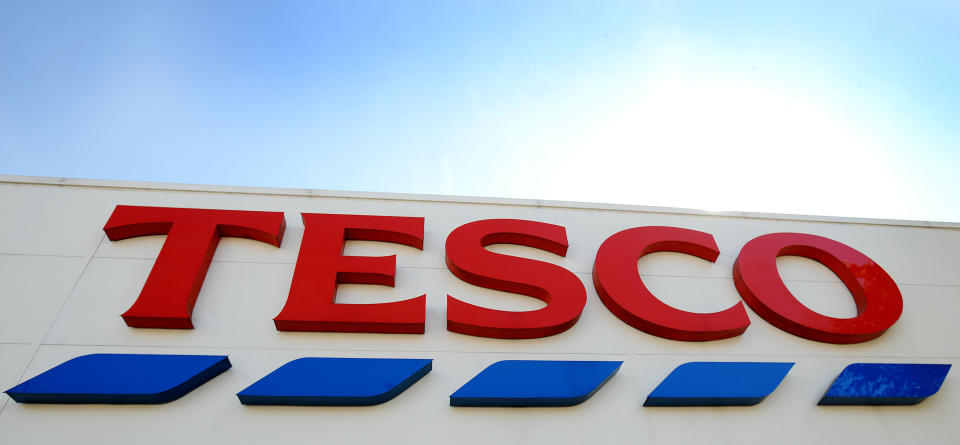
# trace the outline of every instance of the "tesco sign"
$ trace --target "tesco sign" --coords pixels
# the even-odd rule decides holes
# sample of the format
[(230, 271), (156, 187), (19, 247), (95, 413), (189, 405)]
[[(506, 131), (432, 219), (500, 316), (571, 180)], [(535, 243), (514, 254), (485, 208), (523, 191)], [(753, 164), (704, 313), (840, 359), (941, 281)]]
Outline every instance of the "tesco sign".
[[(742, 246), (733, 268), (733, 278), (740, 296), (758, 315), (784, 331), (816, 341), (835, 343), (859, 343), (878, 337), (897, 321), (902, 311), (902, 298), (896, 283), (879, 265), (857, 250), (829, 238), (809, 234), (775, 233), (757, 237)], [(287, 300), (274, 321), (278, 331), (424, 333), (426, 295), (396, 302), (373, 304), (336, 303), (337, 284), (395, 285), (396, 256), (374, 257), (342, 255), (346, 240), (381, 241), (423, 249), (425, 218), (411, 217), (302, 213), (305, 230)], [(505, 311), (479, 307), (447, 295), (447, 330), (469, 335), (513, 339), (547, 337), (567, 330), (577, 322), (588, 298), (584, 284), (572, 272), (555, 264), (488, 251), (484, 247), (495, 244), (523, 245), (565, 257), (568, 247), (565, 227), (531, 220), (491, 219), (471, 222), (454, 229), (445, 239), (446, 267), (459, 279), (477, 286), (529, 296), (543, 301), (547, 306), (533, 311)], [(115, 241), (138, 236), (168, 235), (136, 302), (122, 315), (128, 327), (192, 329), (191, 313), (220, 237), (241, 237), (280, 246), (285, 228), (284, 213), (276, 212), (150, 207), (117, 205), (103, 229), (109, 239)], [(712, 234), (675, 227), (648, 226), (628, 229), (611, 235), (600, 245), (593, 266), (593, 285), (605, 306), (617, 317), (637, 329), (664, 338), (686, 341), (705, 341), (740, 336), (751, 324), (742, 302), (716, 313), (696, 313), (680, 310), (661, 301), (647, 289), (637, 271), (637, 260), (652, 252), (679, 252), (714, 262), (720, 253)], [(787, 254), (817, 260), (837, 275), (854, 297), (858, 316), (843, 319), (825, 316), (802, 305), (785, 286), (776, 267), (776, 258)]]

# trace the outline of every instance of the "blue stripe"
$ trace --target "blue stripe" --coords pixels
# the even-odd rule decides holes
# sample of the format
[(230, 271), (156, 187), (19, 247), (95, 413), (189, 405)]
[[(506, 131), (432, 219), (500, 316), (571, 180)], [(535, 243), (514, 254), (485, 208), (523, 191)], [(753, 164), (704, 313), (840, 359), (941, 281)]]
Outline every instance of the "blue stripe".
[(109, 354), (92, 354), (74, 358), (16, 386), (5, 392), (14, 400), (20, 403), (64, 403), (76, 404), (91, 403), (114, 404), (157, 404), (175, 400), (230, 368), (231, 364), (227, 356), (184, 355)]
[(644, 406), (748, 406), (757, 404), (774, 391), (795, 363), (743, 362), (691, 362), (680, 365), (669, 374), (646, 399)]
[(450, 406), (571, 406), (581, 403), (590, 397), (617, 372), (621, 365), (622, 361), (541, 361), (507, 360), (494, 363), (485, 369), (450, 396)]
[(835, 380), (819, 403), (819, 405), (913, 405), (921, 402), (938, 391), (951, 367), (951, 364), (898, 364), (876, 363), (856, 363), (847, 366)]
[(344, 358), (301, 358), (287, 363), (251, 385), (236, 395), (242, 403), (248, 405), (354, 406), (379, 404), (388, 401), (407, 389), (432, 369), (432, 359)]

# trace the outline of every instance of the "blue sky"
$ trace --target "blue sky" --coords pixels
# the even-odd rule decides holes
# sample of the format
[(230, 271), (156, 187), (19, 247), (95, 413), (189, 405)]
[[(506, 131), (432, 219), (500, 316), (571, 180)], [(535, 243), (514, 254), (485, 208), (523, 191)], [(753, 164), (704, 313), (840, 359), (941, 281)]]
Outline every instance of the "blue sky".
[(344, 2), (10, 1), (0, 2), (0, 173), (106, 179), (532, 198), (734, 210), (930, 220), (960, 220), (960, 2), (677, 2), (351, 1)]

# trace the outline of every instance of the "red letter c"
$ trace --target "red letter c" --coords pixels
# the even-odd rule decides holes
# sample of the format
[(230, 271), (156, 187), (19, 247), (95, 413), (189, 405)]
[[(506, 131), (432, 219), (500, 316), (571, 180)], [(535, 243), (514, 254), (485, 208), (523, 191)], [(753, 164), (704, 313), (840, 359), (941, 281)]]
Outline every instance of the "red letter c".
[(684, 311), (665, 304), (650, 292), (643, 283), (637, 271), (637, 260), (652, 252), (681, 252), (714, 262), (720, 253), (711, 234), (697, 231), (672, 227), (650, 227), (628, 228), (611, 236), (599, 248), (594, 265), (593, 276), (595, 287), (602, 301), (611, 312), (623, 321), (640, 330), (664, 338), (687, 341), (703, 341), (727, 338), (741, 335), (751, 323), (741, 302), (723, 311), (712, 313), (696, 313)]

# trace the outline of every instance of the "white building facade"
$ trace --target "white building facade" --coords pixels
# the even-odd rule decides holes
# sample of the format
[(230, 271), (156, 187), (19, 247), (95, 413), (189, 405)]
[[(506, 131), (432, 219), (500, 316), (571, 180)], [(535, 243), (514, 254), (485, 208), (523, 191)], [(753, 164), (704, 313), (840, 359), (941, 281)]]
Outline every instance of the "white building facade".
[[(960, 224), (741, 213), (713, 213), (689, 210), (526, 200), (181, 185), (0, 176), (0, 386), (4, 391), (74, 357), (95, 353), (227, 355), (233, 367), (175, 401), (159, 405), (53, 404), (19, 403), (0, 393), (0, 443), (293, 443), (308, 442), (349, 443), (799, 443), (955, 443), (960, 435), (960, 390), (953, 370), (935, 395), (914, 406), (817, 406), (818, 401), (844, 367), (855, 362), (957, 364), (960, 360), (957, 317), (960, 312)], [(712, 234), (721, 253), (714, 263), (681, 253), (653, 253), (639, 260), (638, 272), (649, 290), (666, 304), (691, 312), (718, 312), (742, 301), (731, 274), (735, 259), (746, 242), (769, 233), (791, 232), (823, 236), (852, 247), (875, 261), (893, 278), (902, 295), (903, 311), (898, 321), (877, 339), (855, 344), (828, 344), (799, 337), (777, 328), (746, 307), (751, 324), (742, 335), (716, 341), (692, 342), (664, 339), (633, 328), (610, 312), (597, 295), (591, 274), (599, 246), (610, 236), (627, 228), (668, 225)], [(395, 287), (340, 284), (337, 303), (383, 303), (426, 295), (425, 333), (409, 334), (277, 331), (273, 320), (286, 302), (304, 230), (301, 213), (425, 217), (423, 249), (375, 241), (347, 241), (344, 256), (396, 256)], [(545, 306), (541, 300), (466, 284), (447, 270), (444, 247), (448, 234), (468, 222), (501, 218), (537, 221), (564, 226), (569, 244), (566, 257), (518, 245), (496, 244), (487, 250), (554, 263), (574, 273), (587, 290), (587, 303), (577, 323), (560, 334), (530, 340), (486, 338), (450, 332), (446, 326), (447, 294), (480, 307), (524, 312)], [(135, 302), (167, 237), (160, 235), (109, 241), (102, 228), (118, 205), (284, 212), (286, 229), (279, 247), (246, 239), (222, 237), (192, 311), (193, 329), (130, 328), (120, 316)], [(285, 363), (301, 357), (412, 358), (433, 359), (432, 371), (392, 400), (372, 407), (245, 406), (235, 394)], [(590, 399), (571, 407), (452, 407), (448, 396), (490, 364), (512, 360), (622, 360), (621, 369)], [(677, 365), (695, 361), (796, 363), (776, 390), (758, 405), (729, 407), (643, 407), (645, 398)], [(849, 318), (858, 315), (852, 296), (840, 279), (818, 261), (786, 255), (776, 261), (786, 287), (808, 308), (830, 317)]]

